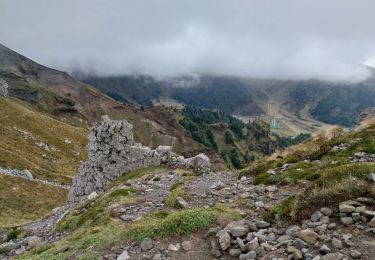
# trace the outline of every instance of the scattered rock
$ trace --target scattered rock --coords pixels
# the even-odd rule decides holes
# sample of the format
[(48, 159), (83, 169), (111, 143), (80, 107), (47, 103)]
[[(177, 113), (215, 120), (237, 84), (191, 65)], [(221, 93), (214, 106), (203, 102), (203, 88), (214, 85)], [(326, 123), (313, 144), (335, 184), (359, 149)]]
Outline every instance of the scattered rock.
[(242, 239), (238, 237), (237, 236), (236, 242), (240, 248), (241, 250), (245, 252), (247, 248), (246, 247)]
[(240, 249), (230, 249), (229, 251), (229, 255), (236, 257), (240, 255), (242, 252)]
[(322, 254), (327, 254), (331, 252), (331, 249), (326, 245), (324, 244), (320, 247), (319, 252)]
[(348, 226), (354, 223), (353, 218), (351, 217), (341, 217), (340, 220), (343, 225)]
[(318, 222), (321, 218), (322, 216), (323, 218), (323, 214), (319, 211), (314, 212), (311, 216), (311, 221), (316, 222)]
[(353, 249), (350, 250), (350, 254), (354, 259), (358, 259), (361, 258), (362, 254), (358, 251)]
[(256, 252), (252, 251), (253, 252), (249, 252), (246, 254), (241, 254), (239, 258), (239, 260), (252, 260), (256, 259), (257, 255), (256, 257)]
[(304, 241), (310, 244), (314, 244), (317, 240), (319, 236), (318, 234), (313, 231), (309, 229), (303, 229), (305, 230), (300, 230), (298, 233), (298, 237)]
[(257, 228), (261, 229), (266, 228), (270, 226), (270, 223), (267, 222), (262, 220), (263, 221), (260, 221), (256, 222), (256, 224)]
[(181, 197), (177, 197), (176, 199), (176, 203), (177, 203), (179, 207), (184, 208), (188, 208), (188, 202), (187, 202)]
[(285, 233), (285, 234), (290, 236), (294, 238), (297, 237), (298, 232), (302, 229), (299, 226), (295, 225), (293, 226), (288, 227)]
[(306, 247), (307, 247), (307, 243), (305, 243), (302, 239), (298, 238), (297, 238), (293, 241), (293, 245), (298, 249), (301, 250)]
[(210, 189), (219, 189), (224, 187), (225, 185), (223, 182), (219, 181), (217, 182), (216, 182), (210, 186)]
[(141, 242), (141, 246), (140, 244), (142, 251), (148, 251), (153, 248), (153, 242), (151, 238), (146, 238)]
[(220, 230), (217, 234), (216, 236), (219, 238), (219, 243), (222, 250), (225, 250), (229, 248), (231, 243), (231, 241), (229, 233), (225, 230)]
[(28, 250), (40, 247), (42, 244), (42, 239), (40, 237), (36, 236), (32, 236), (28, 238)]
[(96, 191), (95, 191), (91, 193), (90, 193), (87, 198), (89, 200), (93, 200), (98, 197), (98, 195)]
[(234, 237), (245, 237), (249, 231), (249, 229), (247, 225), (245, 225), (243, 221), (236, 221), (228, 224), (225, 228), (225, 229), (229, 231), (230, 234)]
[(174, 251), (175, 252), (179, 250), (180, 246), (179, 242), (178, 244), (174, 245), (173, 244), (169, 244), (168, 249), (170, 251)]
[(246, 246), (246, 247), (248, 250), (249, 251), (255, 251), (259, 246), (258, 238), (257, 237), (247, 243)]
[(329, 208), (325, 207), (323, 208), (321, 208), (320, 211), (326, 216), (331, 217), (333, 214), (333, 210)]
[(350, 205), (344, 204), (340, 204), (339, 207), (339, 211), (342, 213), (348, 213), (355, 212), (355, 207)]
[(373, 228), (375, 228), (375, 215), (369, 223), (369, 226)]
[(321, 260), (339, 260), (343, 259), (344, 256), (342, 256), (344, 255), (338, 252), (335, 253), (329, 253), (321, 257)]
[(117, 258), (117, 260), (126, 260), (130, 259), (130, 257), (127, 250), (124, 250)]
[(271, 186), (267, 186), (266, 189), (268, 192), (274, 192), (278, 190), (278, 188), (276, 186), (272, 185)]
[(375, 181), (375, 173), (370, 173), (369, 175), (369, 179), (373, 181), (374, 183)]
[(192, 243), (189, 241), (183, 241), (181, 244), (183, 250), (186, 251), (190, 251), (192, 248)]
[(335, 238), (333, 238), (332, 241), (332, 247), (336, 249), (342, 249), (342, 242), (339, 240)]
[(292, 254), (294, 259), (297, 260), (303, 259), (303, 256), (300, 250), (299, 250), (293, 246), (288, 246), (287, 248), (287, 252)]
[(0, 245), (0, 252), (7, 252), (12, 250), (16, 248), (17, 246), (17, 244), (12, 241), (11, 241), (4, 243)]

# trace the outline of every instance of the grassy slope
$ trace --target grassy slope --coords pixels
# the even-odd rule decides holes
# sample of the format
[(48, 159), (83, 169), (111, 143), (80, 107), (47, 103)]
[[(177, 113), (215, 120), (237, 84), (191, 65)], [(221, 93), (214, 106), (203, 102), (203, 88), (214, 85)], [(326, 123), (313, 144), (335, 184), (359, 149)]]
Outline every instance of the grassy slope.
[(64, 203), (67, 194), (67, 190), (19, 178), (11, 176), (0, 175), (0, 227), (8, 227), (22, 224), (42, 217), (49, 213), (52, 209)]
[[(81, 160), (85, 160), (86, 154), (85, 148), (88, 129), (71, 126), (34, 110), (26, 104), (14, 98), (0, 98), (0, 149), (0, 168), (29, 169), (36, 178), (66, 184), (70, 184), (73, 177), (76, 173)], [(19, 225), (45, 216), (52, 209), (63, 204), (66, 198), (67, 190), (15, 177), (0, 175), (0, 227)], [(37, 145), (38, 142), (48, 143), (49, 151)], [(67, 144), (64, 140), (69, 140), (72, 144)], [(30, 133), (25, 135), (22, 131)]]
[[(29, 169), (35, 177), (65, 183), (70, 183), (78, 168), (81, 160), (84, 160), (86, 156), (85, 147), (87, 141), (86, 137), (88, 133), (87, 129), (72, 126), (35, 111), (23, 103), (15, 99), (9, 98), (7, 99), (0, 99), (0, 131), (1, 135), (7, 138), (0, 138), (0, 167), (20, 169)], [(50, 151), (38, 146), (37, 142), (49, 143)], [(30, 133), (33, 138), (27, 137), (21, 132), (16, 129)], [(65, 139), (71, 141), (71, 144), (65, 143)], [(55, 152), (51, 147), (57, 148)]]
[[(297, 221), (307, 217), (316, 210), (324, 206), (334, 206), (343, 201), (363, 196), (375, 198), (375, 188), (368, 175), (375, 171), (375, 163), (371, 162), (360, 162), (352, 163), (350, 158), (357, 152), (375, 153), (375, 123), (361, 130), (344, 134), (337, 130), (333, 138), (329, 139), (323, 135), (314, 140), (310, 140), (298, 145), (282, 156), (275, 160), (270, 160), (261, 162), (251, 167), (245, 171), (249, 174), (256, 174), (255, 183), (274, 184), (280, 184), (291, 183), (301, 187), (301, 192), (295, 195), (289, 199), (279, 204), (268, 213), (267, 217), (271, 221), (275, 213), (279, 215), (285, 220), (292, 221)], [(276, 175), (267, 174), (267, 170), (282, 166), (285, 163), (292, 163), (291, 167), (287, 170)], [(332, 147), (343, 143), (352, 143), (348, 149), (336, 151), (332, 151)], [(306, 159), (310, 161), (303, 161)]]

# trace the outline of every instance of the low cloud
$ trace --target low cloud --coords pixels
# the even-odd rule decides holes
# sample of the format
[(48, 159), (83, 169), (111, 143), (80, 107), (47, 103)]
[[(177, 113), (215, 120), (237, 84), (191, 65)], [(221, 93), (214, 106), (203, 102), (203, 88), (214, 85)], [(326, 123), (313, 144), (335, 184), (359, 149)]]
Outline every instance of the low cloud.
[(171, 0), (149, 1), (144, 0), (124, 1), (83, 0), (51, 1), (36, 0), (32, 1), (12, 0), (5, 0), (0, 2), (0, 34), (2, 43), (42, 64), (70, 72), (77, 71), (102, 75), (117, 75), (137, 73), (148, 74), (160, 77), (194, 73), (204, 73), (248, 77), (295, 79), (307, 79), (314, 78), (333, 81), (358, 81), (366, 78), (370, 72), (361, 64), (375, 65), (375, 35), (373, 31), (375, 3), (373, 0), (352, 1), (340, 0), (312, 0), (308, 1), (292, 0), (248, 1), (201, 0), (179, 1)]

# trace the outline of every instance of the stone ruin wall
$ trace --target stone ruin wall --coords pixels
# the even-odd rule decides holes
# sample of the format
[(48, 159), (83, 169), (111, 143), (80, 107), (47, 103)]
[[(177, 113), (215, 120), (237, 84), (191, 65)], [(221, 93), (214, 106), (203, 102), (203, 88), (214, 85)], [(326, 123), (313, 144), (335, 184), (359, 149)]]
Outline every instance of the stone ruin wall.
[(107, 116), (103, 116), (102, 121), (100, 125), (92, 129), (89, 135), (89, 142), (87, 147), (88, 153), (88, 158), (80, 167), (78, 174), (74, 180), (68, 196), (67, 204), (76, 204), (82, 202), (91, 193), (105, 190), (111, 182), (126, 173), (135, 170), (164, 164), (177, 168), (186, 168), (201, 172), (208, 171), (211, 166), (209, 158), (203, 154), (187, 159), (172, 152), (170, 146), (159, 146), (155, 151), (136, 142), (135, 143), (132, 130), (133, 126), (125, 120), (110, 120)]

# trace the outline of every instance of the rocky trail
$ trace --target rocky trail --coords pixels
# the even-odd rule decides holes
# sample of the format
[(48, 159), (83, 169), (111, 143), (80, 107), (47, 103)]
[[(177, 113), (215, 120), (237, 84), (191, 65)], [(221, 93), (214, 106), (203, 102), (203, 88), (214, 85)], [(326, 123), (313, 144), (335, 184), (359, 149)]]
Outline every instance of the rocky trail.
[[(326, 259), (374, 259), (375, 254), (374, 225), (373, 221), (368, 223), (375, 215), (374, 208), (374, 201), (370, 199), (360, 198), (356, 201), (349, 201), (340, 205), (340, 209), (334, 209), (324, 208), (314, 213), (311, 218), (291, 226), (273, 225), (261, 219), (263, 210), (271, 208), (282, 200), (293, 194), (295, 187), (289, 186), (277, 187), (273, 186), (253, 185), (253, 180), (249, 178), (238, 179), (236, 175), (232, 173), (203, 174), (183, 184), (191, 190), (192, 200), (187, 202), (186, 207), (204, 206), (208, 207), (218, 203), (225, 203), (229, 205), (234, 202), (242, 201), (234, 207), (244, 216), (243, 220), (228, 223), (224, 228), (219, 226), (211, 228), (207, 233), (197, 233), (187, 237), (174, 238), (154, 241), (147, 239), (139, 245), (131, 244), (123, 247), (131, 259), (238, 259)], [(158, 174), (150, 178), (158, 178), (157, 182), (150, 180), (136, 180), (130, 183), (132, 187), (145, 189), (139, 195), (145, 198), (145, 202), (134, 206), (120, 206), (118, 211), (124, 214), (119, 217), (130, 222), (129, 216), (136, 218), (146, 213), (156, 210), (170, 210), (164, 202), (169, 193), (168, 188), (182, 180), (182, 175), (172, 171), (165, 174)], [(117, 254), (113, 252), (103, 255), (104, 259), (122, 259), (117, 257), (122, 251), (118, 247)]]

